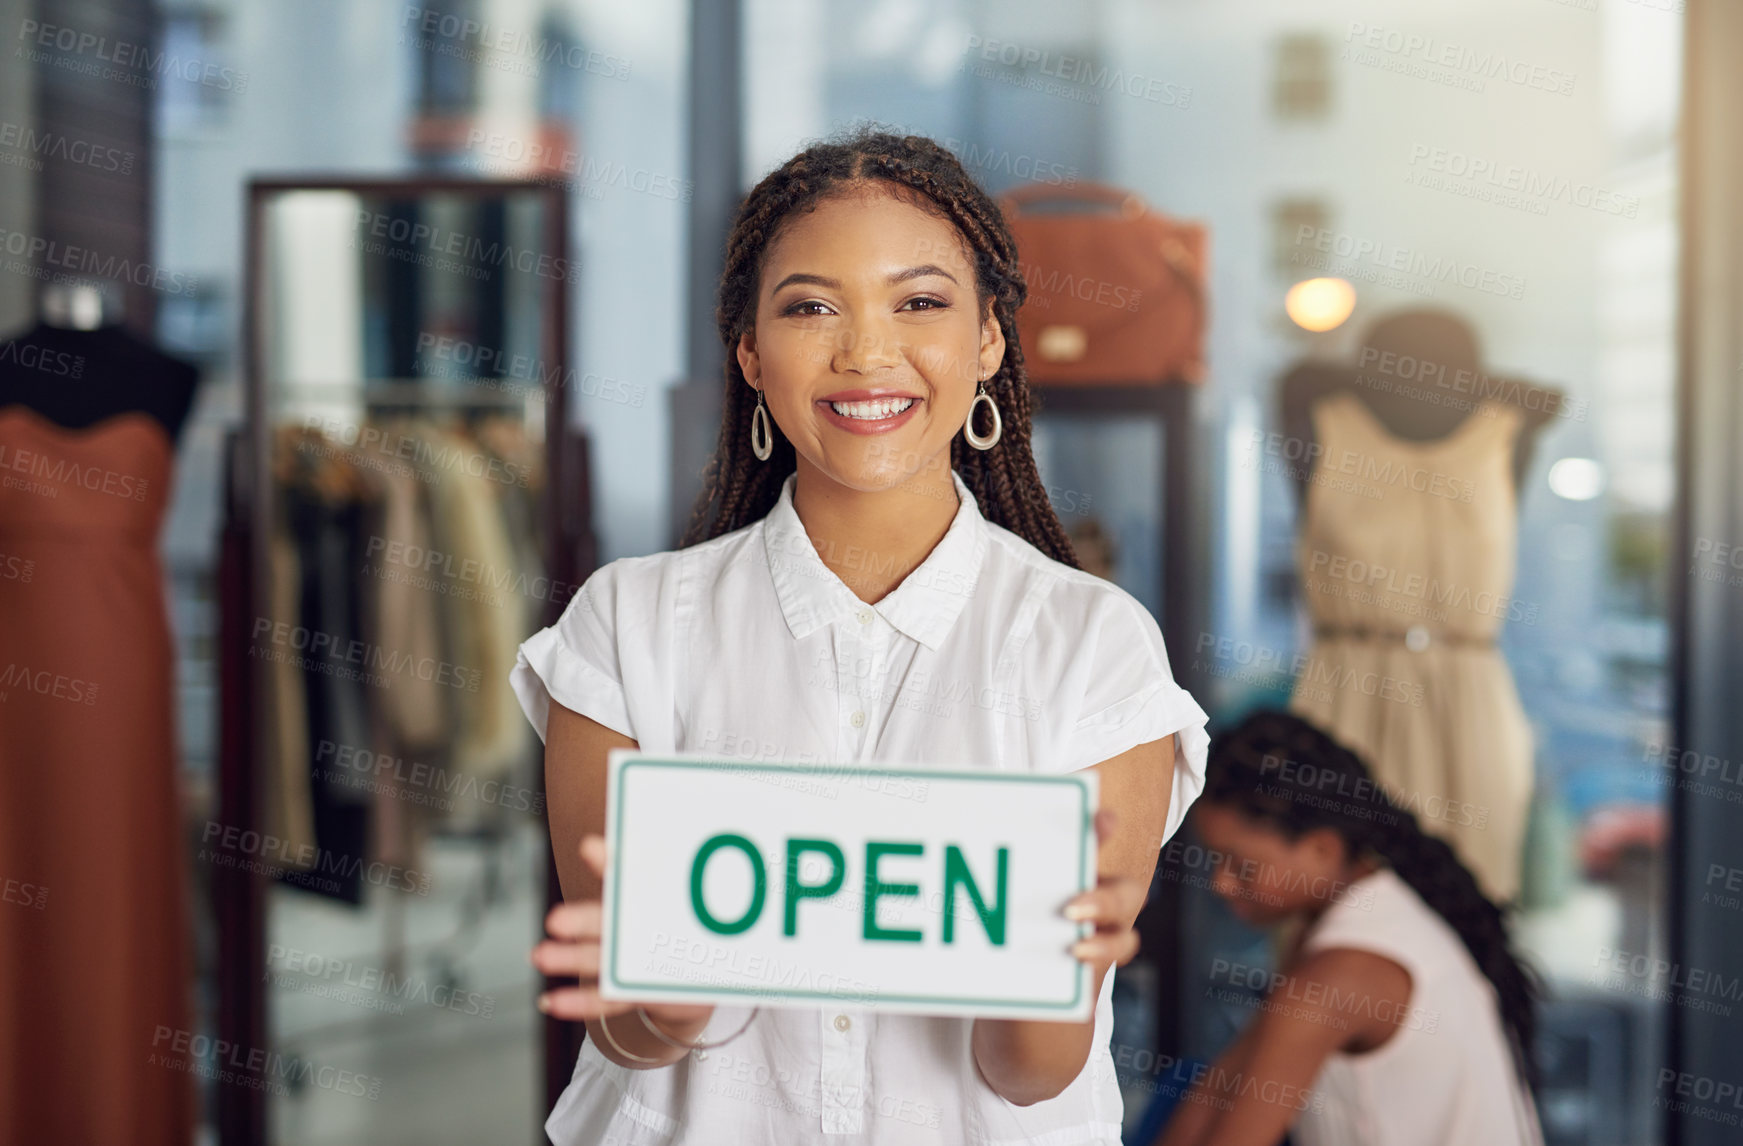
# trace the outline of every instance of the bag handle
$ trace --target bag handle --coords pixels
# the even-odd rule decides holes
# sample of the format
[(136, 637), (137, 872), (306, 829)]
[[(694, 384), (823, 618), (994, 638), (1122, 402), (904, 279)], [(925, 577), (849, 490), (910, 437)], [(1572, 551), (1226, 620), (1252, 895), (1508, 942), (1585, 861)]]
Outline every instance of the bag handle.
[(1073, 186), (1032, 184), (1009, 191), (1000, 197), (1000, 205), (1008, 217), (1020, 214), (1021, 208), (1047, 202), (1080, 203), (1117, 207), (1125, 218), (1137, 218), (1148, 211), (1148, 206), (1136, 192), (1104, 184), (1083, 182)]
[[(1009, 220), (1021, 214), (1020, 208), (1046, 202), (1075, 202), (1118, 207), (1123, 218), (1131, 220), (1142, 216), (1151, 210), (1136, 192), (1105, 184), (1082, 182), (1073, 186), (1033, 184), (1008, 191), (999, 197), (999, 206)], [(1199, 269), (1178, 239), (1171, 236), (1163, 244), (1161, 252), (1164, 261), (1195, 302), (1202, 307), (1205, 302), (1198, 276)]]

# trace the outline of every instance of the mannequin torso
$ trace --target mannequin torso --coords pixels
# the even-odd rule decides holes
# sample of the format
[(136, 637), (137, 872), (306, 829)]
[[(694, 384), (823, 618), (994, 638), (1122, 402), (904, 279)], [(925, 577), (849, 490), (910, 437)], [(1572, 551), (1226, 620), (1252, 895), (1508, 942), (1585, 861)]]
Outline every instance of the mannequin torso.
[[(1473, 391), (1486, 400), (1516, 406), (1524, 413), (1511, 464), (1516, 489), (1522, 489), (1539, 431), (1564, 406), (1565, 396), (1556, 390), (1490, 377), (1479, 369), (1474, 336), (1462, 321), (1444, 312), (1420, 311), (1385, 317), (1368, 336), (1356, 368), (1310, 363), (1297, 366), (1285, 376), (1278, 387), (1282, 433), (1302, 446), (1304, 456), (1316, 456), (1313, 410), (1320, 399), (1341, 391), (1352, 391), (1391, 435), (1408, 442), (1436, 442), (1455, 432), (1479, 407)], [(1298, 494), (1303, 496), (1310, 477), (1309, 466), (1294, 469)]]
[(74, 329), (40, 322), (30, 330), (0, 343), (0, 408), (22, 404), (67, 429), (86, 429), (119, 414), (140, 411), (161, 424), (172, 445), (176, 443), (189, 413), (198, 380), (198, 369), (156, 349), (116, 323), (89, 329)]

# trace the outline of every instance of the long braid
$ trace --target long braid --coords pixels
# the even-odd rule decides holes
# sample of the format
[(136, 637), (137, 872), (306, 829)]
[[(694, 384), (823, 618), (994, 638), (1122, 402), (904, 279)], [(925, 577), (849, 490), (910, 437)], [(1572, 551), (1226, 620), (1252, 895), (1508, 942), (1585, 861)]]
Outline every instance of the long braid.
[(1542, 985), (1508, 947), (1504, 913), (1483, 894), (1474, 877), (1446, 842), (1422, 831), (1414, 815), (1399, 808), (1397, 821), (1374, 848), (1407, 884), (1460, 935), (1472, 957), (1496, 991), (1501, 1011), (1505, 1017), (1516, 1061), (1524, 1065), (1523, 1076), (1534, 1090), (1540, 1082), (1534, 1058), (1524, 1051), (1533, 1046), (1536, 1034), (1536, 1004), (1542, 993)]
[(762, 462), (750, 450), (749, 427), (757, 398), (736, 359), (740, 335), (753, 327), (763, 264), (769, 247), (784, 221), (813, 208), (821, 199), (870, 183), (888, 184), (950, 219), (973, 252), (981, 307), (990, 299), (1007, 344), (1002, 361), (985, 388), (999, 408), (1003, 431), (998, 442), (986, 452), (970, 447), (959, 433), (951, 442), (950, 460), (986, 519), (1019, 535), (1053, 559), (1081, 569), (1069, 538), (1047, 498), (1033, 456), (1031, 440), (1033, 405), (1015, 319), (1027, 292), (1013, 238), (1000, 210), (948, 150), (924, 136), (900, 136), (864, 127), (839, 140), (810, 146), (759, 182), (741, 205), (728, 241), (715, 318), (726, 353), (723, 411), (717, 447), (704, 469), (702, 487), (680, 544), (680, 549), (738, 529), (764, 517), (778, 500), (783, 481), (797, 468), (793, 444), (775, 427), (771, 457)]
[(1284, 712), (1259, 711), (1212, 742), (1203, 800), (1272, 824), (1292, 840), (1315, 828), (1331, 828), (1343, 838), (1352, 859), (1369, 852), (1380, 857), (1456, 932), (1479, 969), (1494, 988), (1516, 1069), (1528, 1088), (1536, 1090), (1541, 1079), (1533, 1053), (1537, 1007), (1544, 993), (1542, 980), (1511, 950), (1503, 911), (1484, 895), (1473, 875), (1447, 843), (1424, 832), (1413, 814), (1392, 801), (1357, 754), (1302, 718)]

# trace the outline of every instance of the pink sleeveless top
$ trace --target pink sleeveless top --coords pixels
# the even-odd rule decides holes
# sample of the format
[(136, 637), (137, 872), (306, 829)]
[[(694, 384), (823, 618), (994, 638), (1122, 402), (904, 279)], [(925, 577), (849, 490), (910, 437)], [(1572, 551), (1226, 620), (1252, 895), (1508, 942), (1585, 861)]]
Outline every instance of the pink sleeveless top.
[(1411, 997), (1394, 1033), (1380, 1048), (1361, 1054), (1333, 1054), (1314, 1081), (1315, 1100), (1290, 1131), (1298, 1146), (1542, 1146), (1535, 1107), (1515, 1072), (1493, 989), (1454, 930), (1392, 870), (1385, 867), (1355, 882), (1350, 895), (1327, 909), (1303, 943), (1303, 953), (1330, 947), (1371, 951), (1401, 964), (1412, 977)]

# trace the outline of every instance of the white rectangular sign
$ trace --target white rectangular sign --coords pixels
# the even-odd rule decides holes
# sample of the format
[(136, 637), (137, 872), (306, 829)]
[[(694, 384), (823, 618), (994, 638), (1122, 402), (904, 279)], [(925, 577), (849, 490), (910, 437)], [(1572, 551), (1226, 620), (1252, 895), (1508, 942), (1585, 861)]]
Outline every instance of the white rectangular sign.
[(903, 1013), (1083, 1021), (1094, 1015), (1091, 968), (1068, 952), (1093, 927), (1063, 917), (1065, 903), (1096, 883), (1097, 773), (1042, 774), (879, 766), (760, 763), (614, 749), (608, 755), (607, 843), (610, 858), (603, 894), (601, 993), (609, 999), (782, 1007), (851, 1006)]

